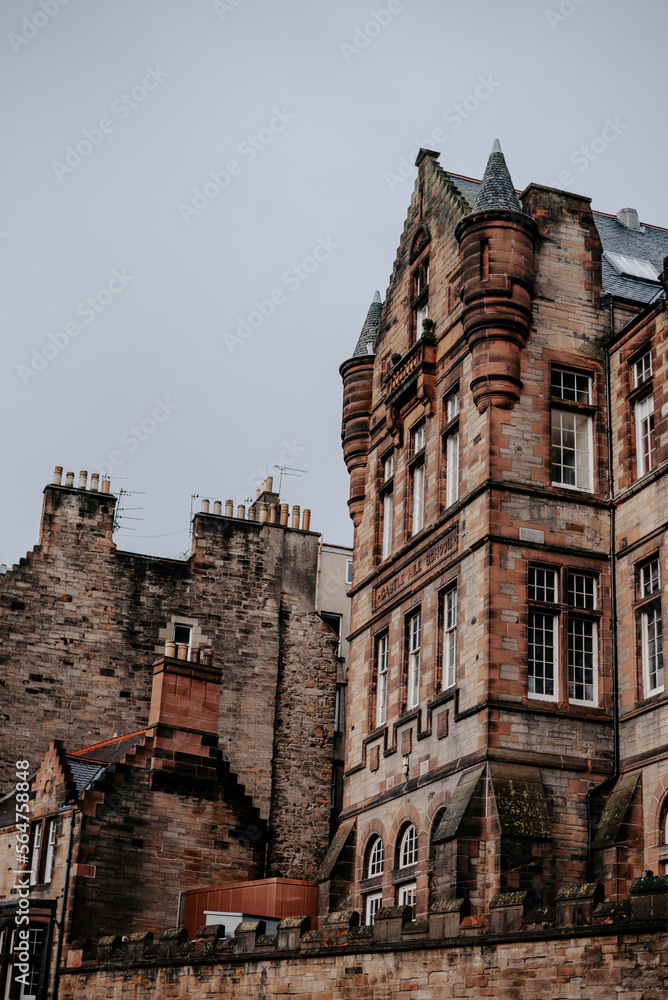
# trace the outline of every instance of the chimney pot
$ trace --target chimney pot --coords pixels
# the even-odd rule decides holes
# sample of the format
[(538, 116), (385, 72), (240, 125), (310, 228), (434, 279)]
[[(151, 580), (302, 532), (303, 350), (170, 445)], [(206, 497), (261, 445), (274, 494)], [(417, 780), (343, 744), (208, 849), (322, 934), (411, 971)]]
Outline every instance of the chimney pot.
[(225, 501), (225, 517), (233, 517), (234, 513), (233, 500), (229, 499)]
[(213, 513), (220, 516), (222, 512), (222, 506), (221, 501), (214, 501)]
[(177, 643), (177, 658), (180, 660), (187, 660), (188, 652), (188, 643)]
[(165, 643), (164, 655), (171, 658), (175, 658), (176, 654), (176, 643), (172, 640), (167, 640)]
[(265, 523), (267, 522), (268, 514), (267, 504), (261, 504), (259, 512), (259, 518), (260, 522)]
[(210, 504), (208, 499), (203, 499), (201, 503), (201, 513), (209, 513), (209, 508)]
[(203, 657), (204, 665), (211, 666), (213, 665), (213, 648), (206, 648), (203, 652)]
[(82, 470), (79, 474), (79, 484), (78, 488), (81, 490), (86, 490), (87, 486), (87, 479), (88, 475), (87, 470)]
[(110, 494), (110, 480), (106, 479), (103, 479), (101, 487), (101, 492), (106, 494)]
[(310, 509), (305, 508), (302, 514), (302, 531), (310, 531), (310, 523), (311, 513)]
[(62, 482), (62, 478), (63, 468), (57, 465), (54, 470), (53, 485), (57, 485), (60, 486)]
[(268, 519), (270, 524), (277, 524), (277, 504), (269, 504), (269, 517)]
[(273, 492), (273, 478), (272, 476), (268, 476), (266, 480), (266, 492)]
[(262, 488), (257, 488), (256, 491), (256, 500), (259, 499), (260, 496), (262, 492)]
[(291, 529), (299, 529), (300, 513), (300, 509), (299, 505), (293, 505), (292, 510), (292, 516)]
[(286, 502), (280, 505), (280, 522), (281, 526), (287, 527), (289, 518), (289, 506)]
[(200, 647), (192, 647), (191, 652), (190, 661), (196, 663), (200, 662)]
[(74, 472), (69, 470), (66, 474), (66, 481), (65, 483), (66, 487), (73, 488), (74, 486)]
[(237, 515), (236, 515), (238, 519), (245, 519), (245, 508), (244, 504), (239, 504), (237, 507)]
[(95, 473), (91, 473), (90, 491), (99, 491), (99, 474)]

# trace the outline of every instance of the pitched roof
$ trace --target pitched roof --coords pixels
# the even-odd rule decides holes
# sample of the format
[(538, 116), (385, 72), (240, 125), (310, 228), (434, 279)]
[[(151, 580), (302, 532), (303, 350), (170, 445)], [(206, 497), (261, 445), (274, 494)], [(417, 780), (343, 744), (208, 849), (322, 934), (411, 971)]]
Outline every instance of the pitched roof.
[(119, 762), (121, 757), (140, 742), (145, 733), (145, 729), (135, 731), (93, 744), (71, 752), (68, 756), (86, 760), (90, 762), (107, 764)]
[(513, 185), (499, 141), (495, 139), (487, 164), (483, 178), (473, 208), (473, 212), (497, 209), (519, 212), (523, 211)]
[[(601, 241), (603, 250), (642, 260), (648, 260), (660, 273), (663, 269), (663, 262), (668, 254), (668, 230), (643, 224), (640, 230), (631, 229), (619, 222), (616, 216), (594, 211), (593, 216)], [(660, 285), (621, 275), (604, 256), (602, 262), (602, 292), (643, 304), (647, 304), (655, 298), (663, 298), (664, 294)], [(448, 172), (448, 176), (472, 209), (478, 203), (482, 182), (473, 179)]]
[(380, 315), (382, 308), (382, 302), (380, 297), (380, 293), (376, 291), (372, 302), (370, 306), (356, 346), (352, 357), (359, 357), (374, 354), (374, 345), (379, 323)]

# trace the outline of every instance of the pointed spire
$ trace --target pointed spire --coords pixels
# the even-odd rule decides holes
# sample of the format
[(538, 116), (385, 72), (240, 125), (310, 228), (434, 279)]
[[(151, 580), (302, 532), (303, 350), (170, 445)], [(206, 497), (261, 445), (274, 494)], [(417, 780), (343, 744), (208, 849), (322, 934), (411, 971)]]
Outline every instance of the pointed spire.
[(499, 140), (495, 139), (480, 188), (473, 208), (473, 212), (497, 209), (521, 212), (523, 211), (512, 182), (501, 147)]
[(372, 302), (370, 306), (354, 352), (352, 357), (357, 357), (374, 354), (374, 344), (382, 308), (382, 304), (380, 292), (376, 291)]

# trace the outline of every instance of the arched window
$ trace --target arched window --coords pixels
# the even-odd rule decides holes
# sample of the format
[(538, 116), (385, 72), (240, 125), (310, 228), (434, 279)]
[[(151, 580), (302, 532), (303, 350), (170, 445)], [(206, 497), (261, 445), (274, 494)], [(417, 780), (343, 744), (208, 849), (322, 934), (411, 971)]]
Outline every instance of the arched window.
[(370, 878), (382, 874), (384, 863), (384, 852), (383, 841), (378, 835), (373, 840), (368, 850), (368, 859), (366, 876)]
[(399, 868), (404, 868), (416, 863), (418, 858), (418, 849), (417, 832), (415, 826), (411, 823), (405, 829), (401, 838), (399, 852)]

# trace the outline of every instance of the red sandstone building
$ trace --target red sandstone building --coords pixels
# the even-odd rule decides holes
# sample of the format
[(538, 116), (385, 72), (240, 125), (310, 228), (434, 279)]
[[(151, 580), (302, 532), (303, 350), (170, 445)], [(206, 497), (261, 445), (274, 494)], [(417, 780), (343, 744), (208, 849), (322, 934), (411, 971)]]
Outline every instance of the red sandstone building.
[[(211, 757), (229, 762), (246, 787), (256, 768), (271, 846), (267, 871), (319, 882), (319, 926), (310, 928), (305, 912), (286, 917), (270, 935), (260, 921), (242, 921), (231, 940), (217, 926), (201, 927), (191, 941), (170, 911), (157, 943), (158, 917), (142, 903), (143, 928), (132, 935), (108, 934), (93, 946), (70, 938), (60, 977), (61, 998), (120, 1000), (149, 996), (306, 997), (467, 996), (572, 998), (612, 993), (654, 1000), (665, 994), (668, 903), (668, 729), (662, 639), (668, 568), (666, 270), (668, 231), (641, 224), (631, 208), (609, 217), (592, 211), (587, 198), (536, 185), (515, 193), (500, 147), (495, 143), (482, 183), (444, 172), (432, 151), (419, 152), (417, 181), (385, 302), (373, 301), (352, 358), (344, 363), (343, 448), (351, 479), (349, 509), (355, 525), (343, 804), (337, 828), (325, 854), (323, 779), (335, 745), (327, 721), (345, 692), (341, 664), (319, 654), (316, 690), (295, 648), (322, 651), (323, 634), (299, 568), (313, 547), (299, 535), (204, 514), (196, 518), (194, 556), (187, 569), (138, 564), (138, 602), (129, 586), (128, 555), (111, 551), (105, 505), (57, 488), (48, 493), (41, 548), (4, 591), (6, 614), (29, 595), (34, 616), (48, 579), (46, 611), (62, 626), (55, 596), (81, 563), (70, 539), (83, 539), (110, 603), (92, 597), (102, 627), (125, 629), (124, 650), (152, 651), (207, 608), (200, 644), (224, 647), (231, 691), (251, 683), (258, 727), (274, 709), (274, 758), (266, 760), (256, 728), (233, 695), (209, 730)], [(167, 732), (136, 732), (114, 771), (152, 812), (151, 773), (163, 770), (154, 740), (193, 739), (180, 708)], [(233, 904), (209, 884), (187, 896), (194, 912)], [(48, 751), (64, 776), (100, 749), (89, 745), (78, 752)], [(145, 659), (135, 681), (152, 727), (160, 713), (160, 686), (149, 703)], [(256, 881), (253, 845), (239, 843), (234, 876)], [(104, 879), (78, 905), (93, 909), (100, 934)], [(223, 819), (237, 827), (257, 801), (253, 792)], [(38, 623), (39, 648), (54, 657), (53, 631)], [(231, 580), (258, 581), (251, 600), (240, 600)], [(212, 598), (229, 601), (235, 612), (218, 624)], [(117, 714), (112, 681), (103, 681), (103, 708)], [(211, 795), (226, 804), (230, 788), (212, 776)], [(95, 715), (88, 705), (71, 720), (73, 734)], [(269, 655), (269, 666), (255, 678), (242, 667)], [(88, 831), (90, 846), (113, 839), (106, 828)], [(144, 600), (152, 608), (151, 632), (136, 605)], [(275, 619), (270, 599), (279, 593), (284, 618)], [(206, 865), (219, 866), (214, 844), (206, 846)], [(168, 656), (155, 669), (178, 670), (178, 661)], [(39, 772), (35, 803), (46, 795)], [(39, 699), (44, 722), (49, 700)]]
[(624, 209), (615, 217), (592, 212), (589, 199), (535, 185), (516, 195), (499, 144), (495, 143), (482, 183), (447, 173), (428, 149), (418, 154), (418, 177), (385, 301), (373, 303), (353, 357), (341, 367), (344, 385), (343, 448), (351, 479), (349, 508), (355, 527), (349, 718), (342, 834), (355, 849), (339, 877), (330, 857), (331, 893), (372, 920), (377, 907), (408, 903), (425, 919), (432, 904), (458, 897), (466, 899), (474, 922), (485, 927), (495, 896), (529, 890), (539, 907), (551, 907), (562, 887), (600, 879), (610, 900), (624, 896), (643, 868), (665, 873), (668, 860), (668, 707), (664, 683), (662, 627), (668, 584), (668, 422), (665, 271), (668, 231), (640, 224), (634, 210)]

